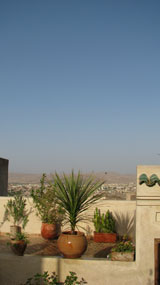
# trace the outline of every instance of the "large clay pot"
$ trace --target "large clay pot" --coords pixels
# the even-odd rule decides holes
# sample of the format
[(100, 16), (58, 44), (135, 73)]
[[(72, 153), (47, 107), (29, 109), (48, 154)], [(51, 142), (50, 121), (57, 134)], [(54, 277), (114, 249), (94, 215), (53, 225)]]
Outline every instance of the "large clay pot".
[(94, 232), (94, 242), (105, 243), (115, 243), (117, 238), (117, 234), (115, 233), (100, 233)]
[(58, 226), (55, 224), (42, 223), (41, 230), (41, 234), (44, 239), (53, 239), (57, 237), (58, 233)]
[(76, 234), (74, 235), (70, 233), (72, 232), (64, 232), (59, 236), (57, 244), (60, 251), (63, 255), (64, 257), (69, 258), (79, 258), (84, 253), (87, 248), (87, 240), (85, 236), (82, 232), (76, 232)]
[(14, 253), (19, 256), (23, 256), (24, 254), (24, 252), (27, 246), (27, 243), (25, 241), (21, 240), (20, 241), (12, 240), (11, 243), (11, 248)]

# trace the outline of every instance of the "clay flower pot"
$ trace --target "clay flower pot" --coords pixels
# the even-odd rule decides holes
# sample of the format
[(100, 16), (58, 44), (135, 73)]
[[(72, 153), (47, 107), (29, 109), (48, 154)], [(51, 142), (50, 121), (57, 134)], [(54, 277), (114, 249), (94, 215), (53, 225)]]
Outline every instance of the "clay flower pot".
[(58, 233), (58, 226), (55, 224), (42, 223), (41, 230), (41, 234), (44, 239), (53, 239), (57, 237)]
[(27, 246), (27, 243), (25, 241), (21, 240), (20, 241), (12, 240), (10, 245), (12, 250), (15, 254), (19, 256), (23, 256), (24, 254), (24, 252)]
[(112, 252), (111, 255), (111, 260), (114, 261), (134, 261), (134, 252)]
[(10, 235), (11, 239), (15, 239), (16, 238), (16, 234), (19, 233), (21, 233), (21, 227), (19, 226), (13, 225), (11, 226), (10, 227)]
[(94, 232), (94, 242), (105, 243), (115, 243), (117, 238), (117, 234), (115, 233), (100, 233)]
[(69, 232), (64, 232), (59, 236), (57, 244), (58, 246), (58, 248), (65, 258), (79, 258), (84, 253), (87, 248), (87, 240), (85, 236), (82, 232), (76, 232), (76, 235), (71, 234), (71, 232), (67, 231)]

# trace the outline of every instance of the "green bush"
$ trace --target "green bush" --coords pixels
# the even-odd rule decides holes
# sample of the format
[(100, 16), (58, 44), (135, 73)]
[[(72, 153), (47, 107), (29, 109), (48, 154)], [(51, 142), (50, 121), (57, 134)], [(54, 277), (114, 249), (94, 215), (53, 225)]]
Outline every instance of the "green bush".
[(57, 200), (55, 194), (55, 192), (51, 183), (46, 182), (46, 176), (44, 173), (40, 181), (40, 187), (36, 189), (32, 189), (31, 196), (33, 199), (34, 206), (36, 209), (36, 213), (43, 223), (50, 223), (48, 224), (59, 223), (59, 225), (62, 221), (64, 216), (64, 212), (61, 207), (57, 204)]
[(14, 222), (12, 223), (16, 226), (22, 225), (23, 230), (24, 229), (29, 220), (28, 217), (30, 213), (31, 212), (27, 212), (26, 207), (26, 199), (20, 194), (22, 193), (19, 193), (15, 194), (13, 199), (8, 200), (6, 205), (4, 206), (5, 208), (4, 219), (4, 223), (7, 219), (7, 221)]
[(119, 242), (114, 248), (112, 248), (111, 252), (133, 252), (135, 248), (132, 242), (130, 241), (123, 241)]

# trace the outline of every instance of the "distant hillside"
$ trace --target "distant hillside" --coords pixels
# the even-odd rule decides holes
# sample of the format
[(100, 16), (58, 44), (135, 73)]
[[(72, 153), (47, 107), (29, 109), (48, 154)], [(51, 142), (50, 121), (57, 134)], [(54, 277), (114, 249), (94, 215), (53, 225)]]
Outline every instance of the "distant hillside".
[[(96, 173), (92, 172), (92, 176), (93, 175), (99, 179), (101, 179), (105, 181), (105, 182), (109, 184), (112, 183), (123, 183), (136, 182), (136, 175), (132, 174), (121, 174), (113, 172), (109, 172), (105, 173), (104, 172)], [(41, 174), (32, 174), (14, 173), (9, 173), (9, 183), (38, 183), (40, 182)], [(88, 172), (87, 174), (84, 175), (88, 175)], [(50, 178), (50, 176), (47, 177)]]

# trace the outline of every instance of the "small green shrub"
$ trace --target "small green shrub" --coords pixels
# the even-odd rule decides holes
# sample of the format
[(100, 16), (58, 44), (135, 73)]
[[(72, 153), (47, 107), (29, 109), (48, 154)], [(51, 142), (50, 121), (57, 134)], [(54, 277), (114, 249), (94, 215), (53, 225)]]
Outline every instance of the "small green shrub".
[(51, 183), (47, 183), (46, 180), (46, 176), (44, 173), (40, 181), (40, 187), (36, 189), (32, 189), (31, 196), (33, 198), (34, 208), (35, 206), (37, 216), (40, 218), (43, 223), (47, 223), (51, 224), (56, 223), (61, 223), (64, 217), (64, 210), (57, 204), (57, 200), (55, 194), (55, 192)]
[(119, 242), (114, 248), (112, 248), (111, 252), (133, 252), (135, 248), (132, 242), (130, 241), (121, 241), (123, 242)]
[(13, 199), (8, 200), (6, 205), (4, 206), (5, 208), (4, 218), (3, 222), (7, 221), (14, 222), (12, 223), (16, 226), (22, 225), (23, 230), (24, 229), (29, 220), (28, 217), (30, 213), (31, 212), (27, 212), (26, 207), (26, 200), (22, 195), (21, 193), (18, 193), (14, 195)]
[(17, 232), (15, 236), (14, 240), (19, 241), (23, 240), (24, 241), (27, 243), (28, 243), (28, 239), (27, 235), (23, 232)]
[(81, 284), (79, 285), (87, 284), (87, 283), (83, 278), (79, 281), (78, 282), (78, 278), (75, 272), (70, 272), (69, 271), (70, 275), (66, 276), (66, 278), (64, 282), (58, 282), (58, 277), (54, 271), (50, 276), (47, 271), (42, 274), (37, 273), (37, 274), (34, 275), (34, 277), (29, 278), (26, 282), (25, 284), (20, 284), (23, 285), (63, 285), (76, 285)]
[(101, 214), (100, 209), (96, 208), (94, 213), (93, 224), (94, 222), (95, 231), (98, 233), (115, 233), (116, 231), (115, 224), (115, 220), (112, 215), (112, 214), (109, 210), (105, 213), (107, 214)]

